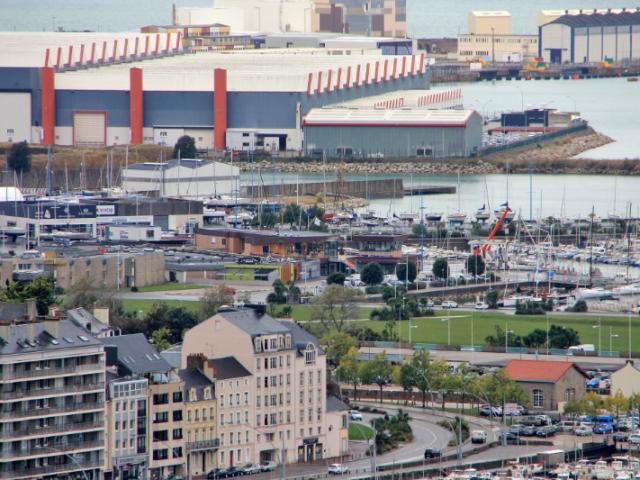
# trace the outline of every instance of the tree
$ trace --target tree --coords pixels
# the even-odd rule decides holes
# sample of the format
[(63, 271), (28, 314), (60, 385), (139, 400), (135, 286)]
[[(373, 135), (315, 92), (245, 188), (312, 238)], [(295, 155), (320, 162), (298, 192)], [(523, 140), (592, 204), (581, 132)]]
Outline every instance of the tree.
[(536, 329), (531, 332), (523, 337), (523, 342), (526, 347), (533, 348), (538, 348), (546, 345), (547, 341), (547, 332), (542, 329)]
[(13, 143), (9, 151), (7, 159), (8, 161), (8, 167), (13, 170), (18, 174), (26, 173), (30, 172), (32, 155), (30, 147), (26, 141)]
[[(402, 387), (402, 388), (405, 393), (412, 393), (415, 386), (415, 373), (414, 369), (410, 363), (403, 363), (402, 365), (398, 365), (393, 369), (392, 379), (394, 383)], [(407, 399), (405, 396), (405, 406), (407, 403)]]
[(492, 309), (497, 309), (498, 307), (498, 302), (499, 294), (497, 290), (493, 289), (487, 292), (485, 296), (485, 302), (491, 310)]
[(343, 285), (346, 279), (346, 277), (344, 273), (340, 272), (334, 272), (330, 274), (327, 277), (326, 281), (328, 285), (335, 284), (339, 285)]
[(364, 367), (364, 363), (357, 359), (360, 352), (356, 346), (350, 348), (348, 352), (342, 357), (336, 370), (336, 377), (339, 381), (353, 385), (353, 400), (357, 400), (357, 387), (361, 380)]
[(476, 276), (482, 275), (485, 271), (485, 263), (483, 257), (480, 255), (469, 255), (466, 260), (466, 271), (470, 274)]
[(194, 138), (187, 135), (179, 137), (173, 149), (172, 158), (176, 159), (179, 157), (185, 159), (193, 159), (197, 157), (197, 151)]
[(527, 403), (528, 399), (528, 395), (518, 383), (513, 378), (508, 376), (502, 369), (492, 374), (483, 375), (481, 387), (485, 397), (488, 399), (491, 405), (502, 405), (504, 412), (504, 405), (508, 402), (514, 402), (522, 404)]
[(215, 315), (220, 307), (224, 305), (228, 305), (232, 304), (234, 300), (233, 296), (224, 284), (215, 286), (207, 290), (204, 295), (200, 299), (200, 304), (201, 318), (206, 319)]
[(381, 352), (374, 355), (374, 357), (367, 362), (362, 373), (362, 379), (363, 383), (378, 385), (380, 393), (380, 401), (382, 401), (382, 397), (383, 387), (391, 382), (392, 366), (384, 352)]
[(398, 280), (403, 281), (407, 279), (409, 283), (413, 283), (417, 276), (417, 267), (415, 262), (409, 260), (408, 265), (408, 273), (407, 270), (407, 262), (397, 263), (397, 274)]
[[(303, 209), (298, 205), (294, 204), (290, 204), (285, 207), (283, 214), (283, 223), (289, 223), (292, 228), (294, 224), (300, 226), (302, 220), (303, 214)], [(304, 217), (305, 223), (307, 218), (305, 213)]]
[(321, 343), (325, 346), (327, 362), (334, 366), (339, 364), (340, 359), (348, 353), (352, 348), (357, 346), (356, 339), (348, 333), (344, 331), (340, 331), (333, 329), (321, 338)]
[(57, 302), (54, 292), (54, 280), (50, 277), (38, 277), (29, 282), (24, 281), (10, 282), (0, 296), (1, 301), (9, 303), (23, 303), (30, 299), (34, 299), (38, 315), (47, 315), (49, 306)]
[[(485, 339), (486, 344), (491, 346), (498, 347), (512, 346), (513, 347), (520, 347), (523, 345), (523, 341), (522, 337), (512, 332), (507, 334), (499, 325), (495, 325), (495, 335), (488, 335)], [(508, 338), (505, 337), (508, 335)]]
[(267, 228), (272, 228), (277, 225), (279, 220), (278, 216), (274, 213), (270, 211), (264, 211), (259, 214), (254, 216), (251, 222), (252, 226), (262, 227)]
[(574, 304), (566, 309), (566, 311), (573, 312), (581, 313), (585, 313), (588, 311), (588, 307), (587, 303), (583, 300), (577, 300)]
[(151, 309), (147, 314), (142, 322), (140, 322), (141, 332), (145, 334), (148, 338), (152, 336), (154, 332), (166, 326), (169, 331), (168, 335), (164, 338), (171, 344), (181, 342), (184, 332), (198, 324), (198, 317), (183, 307), (171, 307), (164, 303), (153, 304)]
[(616, 418), (619, 417), (620, 413), (624, 411), (628, 411), (630, 402), (624, 395), (621, 390), (617, 390), (614, 395), (607, 396), (604, 402), (604, 406), (609, 412), (614, 413)]
[(580, 345), (580, 340), (579, 333), (573, 328), (555, 325), (551, 325), (549, 329), (549, 340), (550, 348), (565, 349), (573, 345)]
[(358, 313), (358, 309), (355, 303), (359, 293), (357, 290), (351, 289), (338, 285), (333, 284), (328, 286), (321, 295), (315, 298), (313, 303), (317, 308), (313, 309), (312, 319), (320, 322), (326, 330), (335, 329), (339, 331), (344, 330), (348, 320), (357, 318)]
[(292, 281), (285, 283), (278, 279), (272, 284), (274, 291), (267, 296), (267, 303), (272, 304), (281, 304), (290, 303), (288, 304), (298, 303), (301, 295), (300, 289)]
[(369, 286), (378, 285), (383, 281), (384, 277), (384, 272), (380, 264), (374, 262), (366, 265), (363, 269), (360, 275), (362, 282)]
[(171, 344), (168, 339), (171, 334), (170, 330), (166, 327), (162, 327), (152, 333), (152, 342), (155, 348), (159, 352), (165, 350), (171, 347)]
[(432, 268), (433, 273), (436, 278), (446, 280), (449, 276), (449, 268), (447, 259), (443, 257), (438, 257), (434, 262)]

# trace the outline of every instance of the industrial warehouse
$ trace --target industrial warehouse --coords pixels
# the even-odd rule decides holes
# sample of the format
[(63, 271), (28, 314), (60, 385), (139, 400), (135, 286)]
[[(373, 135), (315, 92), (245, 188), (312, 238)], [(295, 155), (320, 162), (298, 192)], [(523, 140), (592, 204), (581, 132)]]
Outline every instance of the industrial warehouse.
[(0, 141), (26, 141), (48, 145), (103, 146), (149, 143), (172, 145), (182, 134), (193, 136), (199, 149), (303, 151), (302, 119), (312, 109), (405, 89), (423, 90), (429, 87), (425, 55), (384, 55), (379, 48), (349, 48), (271, 49), (185, 53), (179, 34), (170, 33), (113, 35), (92, 33), (4, 33), (0, 35), (0, 97), (5, 108), (0, 123)]

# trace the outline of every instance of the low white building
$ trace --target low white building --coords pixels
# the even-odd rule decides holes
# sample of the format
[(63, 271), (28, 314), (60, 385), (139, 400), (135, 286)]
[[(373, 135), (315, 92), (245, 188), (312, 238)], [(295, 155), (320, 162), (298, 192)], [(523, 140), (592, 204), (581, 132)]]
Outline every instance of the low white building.
[(217, 195), (231, 195), (239, 186), (239, 177), (240, 173), (238, 167), (210, 160), (188, 159), (182, 159), (165, 162), (148, 162), (129, 165), (122, 173), (122, 189), (129, 193), (142, 193), (164, 197), (202, 198)]

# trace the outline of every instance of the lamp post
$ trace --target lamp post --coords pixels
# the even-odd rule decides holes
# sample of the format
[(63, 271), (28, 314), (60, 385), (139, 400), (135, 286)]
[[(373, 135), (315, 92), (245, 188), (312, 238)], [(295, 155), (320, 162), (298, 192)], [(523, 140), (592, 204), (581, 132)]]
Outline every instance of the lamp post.
[(601, 355), (602, 349), (602, 337), (601, 333), (602, 331), (601, 327), (602, 327), (601, 323), (601, 319), (599, 317), (598, 321), (598, 325), (592, 325), (593, 330), (594, 329), (598, 329), (598, 355)]
[(447, 345), (451, 345), (451, 337), (450, 318), (450, 312), (448, 312), (448, 316), (446, 318), (442, 318), (441, 321), (443, 322), (447, 322), (447, 332), (448, 330), (447, 339)]
[(619, 335), (617, 334), (613, 334), (612, 332), (612, 328), (610, 325), (609, 330), (609, 355), (611, 355), (612, 349), (612, 339), (615, 338), (619, 337)]
[(418, 327), (415, 325), (411, 325), (411, 318), (409, 318), (409, 341), (410, 347), (412, 344), (412, 340), (411, 336), (412, 332), (412, 328), (413, 329)]

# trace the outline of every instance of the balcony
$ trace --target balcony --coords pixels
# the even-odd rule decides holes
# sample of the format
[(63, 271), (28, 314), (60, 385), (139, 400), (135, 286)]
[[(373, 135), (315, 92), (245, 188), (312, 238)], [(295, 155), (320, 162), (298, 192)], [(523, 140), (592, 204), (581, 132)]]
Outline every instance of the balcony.
[(214, 439), (208, 440), (189, 442), (186, 443), (186, 450), (190, 452), (213, 450), (218, 449), (220, 445), (220, 440), (218, 438)]
[(4, 392), (0, 393), (0, 401), (16, 400), (21, 400), (27, 398), (46, 397), (61, 394), (78, 394), (93, 390), (104, 389), (104, 382), (97, 382), (95, 383), (88, 383), (77, 385), (69, 385), (65, 387), (57, 388), (42, 388), (20, 389), (10, 392)]
[(0, 450), (0, 457), (5, 461), (11, 459), (17, 459), (27, 457), (38, 457), (62, 455), (75, 451), (82, 450), (105, 449), (105, 440), (93, 440), (95, 441), (73, 442), (68, 442), (64, 444), (56, 444), (49, 446), (32, 446), (18, 450), (4, 449)]
[(60, 465), (51, 465), (40, 467), (2, 471), (0, 471), (0, 479), (12, 479), (38, 477), (55, 473), (70, 472), (82, 470), (90, 470), (104, 467), (104, 461), (94, 461), (92, 462), (81, 462), (77, 464), (71, 463)]
[(58, 407), (23, 409), (25, 410), (0, 410), (0, 421), (12, 422), (18, 419), (33, 417), (40, 417), (62, 413), (80, 413), (95, 410), (104, 410), (104, 403), (100, 402), (88, 402), (86, 403), (80, 403)]
[(105, 366), (104, 362), (52, 368), (12, 371), (0, 373), (0, 381), (4, 381), (41, 378), (48, 378), (53, 376), (78, 373), (85, 373), (95, 371), (100, 371), (104, 370)]
[(58, 433), (60, 432), (69, 433), (82, 431), (104, 429), (106, 423), (102, 422), (78, 422), (76, 423), (68, 423), (61, 425), (53, 425), (45, 427), (39, 427), (26, 428), (10, 431), (4, 431), (0, 432), (0, 439), (10, 439), (10, 441), (14, 441), (19, 437), (35, 437)]

